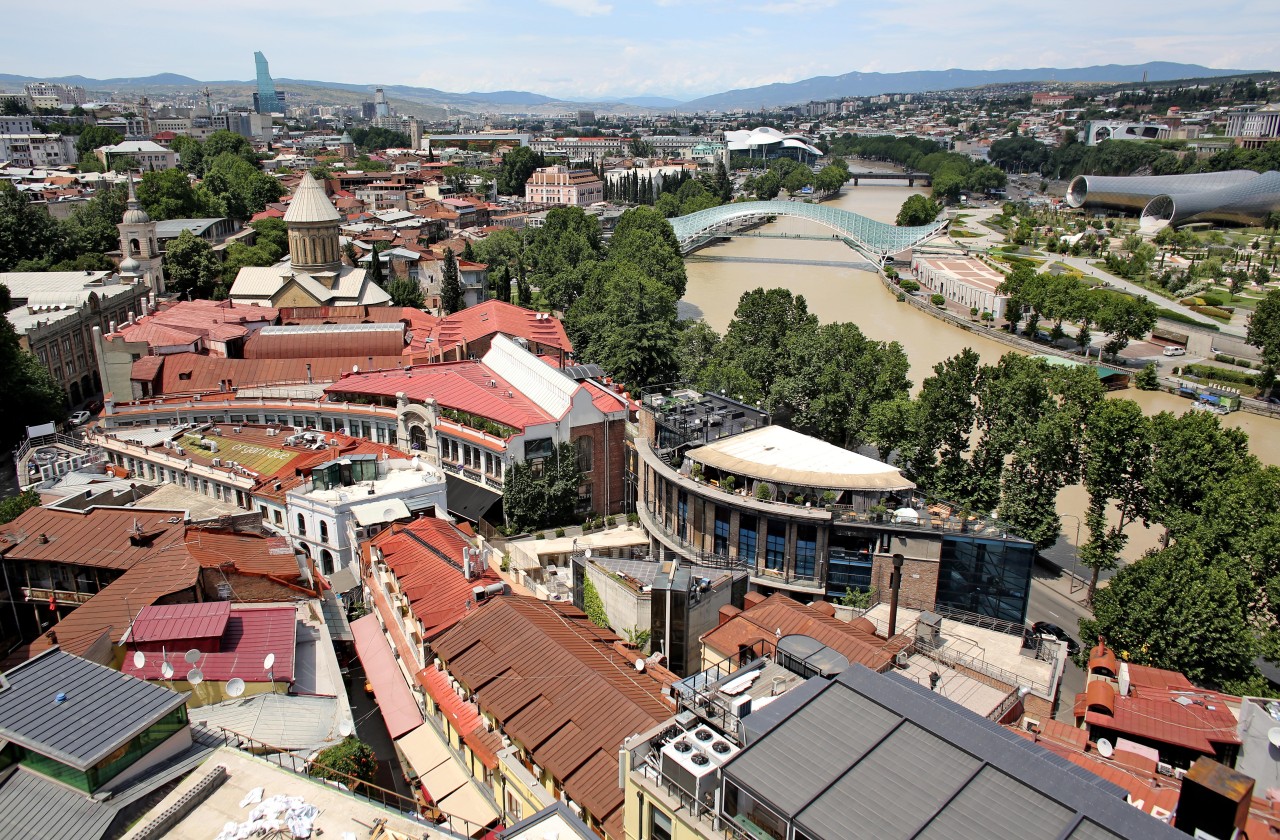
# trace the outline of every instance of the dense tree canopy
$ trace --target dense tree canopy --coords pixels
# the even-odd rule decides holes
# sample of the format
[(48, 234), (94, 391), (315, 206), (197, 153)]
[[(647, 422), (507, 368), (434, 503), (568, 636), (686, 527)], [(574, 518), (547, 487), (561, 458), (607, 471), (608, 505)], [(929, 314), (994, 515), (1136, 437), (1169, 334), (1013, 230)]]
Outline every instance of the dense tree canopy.
[(181, 299), (212, 299), (220, 291), (225, 292), (225, 287), (221, 286), (222, 269), (208, 242), (184, 229), (169, 245), (164, 256), (164, 269), (169, 288)]
[[(52, 421), (59, 422), (66, 418), (65, 395), (52, 375), (36, 356), (21, 348), (18, 334), (7, 318), (0, 314), (0, 391), (4, 396), (6, 410), (0, 413), (0, 446), (7, 451), (23, 438), (26, 426)], [(10, 290), (0, 283), (0, 313), (8, 312), (12, 308)]]
[(548, 161), (540, 154), (528, 147), (522, 146), (506, 152), (498, 169), (497, 189), (500, 194), (519, 196), (523, 197), (526, 183), (536, 169), (546, 167)]
[(907, 198), (900, 209), (896, 219), (896, 225), (906, 227), (922, 226), (932, 223), (942, 210), (936, 202), (923, 195), (917, 194)]

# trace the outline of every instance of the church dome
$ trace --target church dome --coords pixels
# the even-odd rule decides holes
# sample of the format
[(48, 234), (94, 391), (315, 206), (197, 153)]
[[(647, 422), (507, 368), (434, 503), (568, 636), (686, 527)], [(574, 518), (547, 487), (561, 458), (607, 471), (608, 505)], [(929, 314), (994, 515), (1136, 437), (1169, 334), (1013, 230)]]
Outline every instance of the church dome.
[(123, 216), (123, 224), (145, 224), (151, 221), (149, 215), (141, 207), (134, 206), (126, 210)]
[(327, 196), (321, 186), (308, 171), (302, 179), (294, 193), (283, 219), (286, 224), (327, 222), (337, 224), (342, 218)]
[[(139, 275), (141, 272), (141, 264), (131, 256), (124, 259), (120, 264), (118, 268), (119, 275)], [(145, 220), (146, 214), (142, 213)], [(128, 220), (126, 213), (126, 221)]]
[(345, 145), (350, 144), (354, 144), (354, 140), (348, 131), (344, 131), (340, 138), (340, 143)]

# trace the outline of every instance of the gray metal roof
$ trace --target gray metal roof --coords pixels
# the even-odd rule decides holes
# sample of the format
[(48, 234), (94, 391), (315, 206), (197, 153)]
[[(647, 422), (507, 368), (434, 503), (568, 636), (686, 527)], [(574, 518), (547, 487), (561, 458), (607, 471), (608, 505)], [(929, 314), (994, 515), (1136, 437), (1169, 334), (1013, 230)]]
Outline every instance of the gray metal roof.
[[(136, 678), (53, 648), (4, 673), (10, 687), (0, 693), (0, 737), (79, 770), (86, 770), (164, 716), (185, 703), (186, 695)], [(66, 696), (61, 703), (55, 699), (60, 692)]]
[(1082, 840), (1179, 837), (1175, 830), (1127, 804), (1123, 790), (1096, 777), (1093, 782), (1069, 770), (1051, 753), (921, 687), (855, 666), (830, 681), (815, 677), (804, 688), (819, 686), (798, 705), (773, 711), (787, 696), (762, 711), (764, 727), (754, 728), (751, 714), (743, 722), (759, 733), (723, 770), (725, 781), (738, 785), (815, 840), (866, 838), (1072, 838)]
[(21, 767), (0, 786), (0, 840), (35, 837), (97, 838), (101, 836), (117, 814), (114, 807), (97, 802), (85, 794), (33, 771)]
[(210, 227), (223, 220), (220, 216), (216, 218), (196, 218), (164, 220), (156, 222), (156, 239), (163, 239), (176, 238), (184, 229), (199, 237)]

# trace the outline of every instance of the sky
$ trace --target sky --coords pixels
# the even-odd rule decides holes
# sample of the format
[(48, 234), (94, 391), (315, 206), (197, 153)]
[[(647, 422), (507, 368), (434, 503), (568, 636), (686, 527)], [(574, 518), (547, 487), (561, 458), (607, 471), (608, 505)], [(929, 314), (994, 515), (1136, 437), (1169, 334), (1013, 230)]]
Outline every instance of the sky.
[(97, 0), (63, 0), (58, 17), (78, 24), (51, 37), (32, 37), (30, 28), (9, 25), (0, 34), (0, 72), (32, 76), (132, 77), (172, 72), (207, 81), (251, 79), (255, 49), (266, 53), (274, 77), (376, 85), (407, 84), (453, 92), (521, 90), (580, 101), (611, 96), (658, 95), (684, 100), (725, 90), (850, 72), (1061, 67), (1171, 61), (1247, 70), (1280, 69), (1278, 0), (1084, 0), (1014, 3), (1009, 0), (501, 0), (370, 0), (366, 2), (229, 0), (188, 6), (167, 0), (124, 0), (106, 12)]

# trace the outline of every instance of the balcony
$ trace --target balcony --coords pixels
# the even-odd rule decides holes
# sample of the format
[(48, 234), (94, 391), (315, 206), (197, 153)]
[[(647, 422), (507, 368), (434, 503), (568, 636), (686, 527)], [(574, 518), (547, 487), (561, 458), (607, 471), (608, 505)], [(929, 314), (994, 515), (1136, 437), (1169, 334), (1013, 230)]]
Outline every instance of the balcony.
[(48, 603), (51, 597), (60, 605), (67, 606), (80, 606), (95, 597), (96, 593), (74, 592), (65, 590), (36, 587), (23, 587), (21, 590), (25, 599), (30, 602), (41, 603)]

